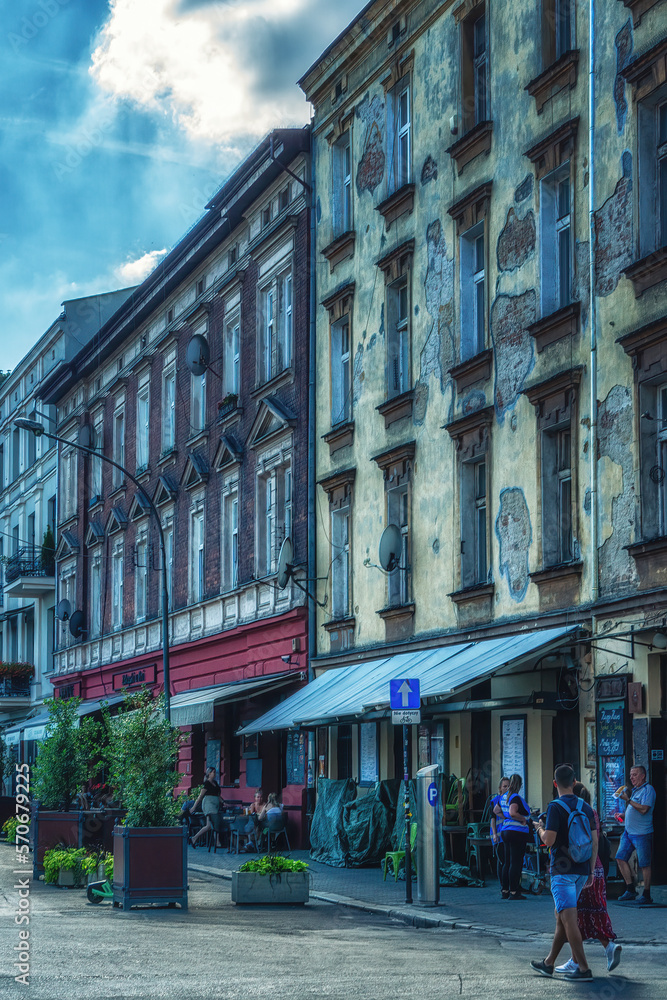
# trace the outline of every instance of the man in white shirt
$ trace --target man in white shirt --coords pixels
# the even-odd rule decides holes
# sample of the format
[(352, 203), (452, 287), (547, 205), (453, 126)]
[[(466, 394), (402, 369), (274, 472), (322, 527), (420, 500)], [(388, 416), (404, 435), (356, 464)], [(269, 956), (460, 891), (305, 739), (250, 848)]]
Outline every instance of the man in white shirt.
[(626, 890), (619, 900), (626, 901), (636, 900), (637, 896), (633, 881), (632, 873), (628, 863), (633, 851), (637, 850), (637, 862), (642, 871), (644, 889), (638, 903), (645, 906), (653, 902), (650, 895), (651, 877), (651, 863), (653, 832), (653, 815), (656, 798), (655, 789), (646, 781), (646, 769), (641, 765), (634, 765), (630, 771), (630, 779), (633, 789), (630, 795), (626, 788), (619, 797), (626, 802), (625, 827), (616, 855), (616, 862), (626, 884)]

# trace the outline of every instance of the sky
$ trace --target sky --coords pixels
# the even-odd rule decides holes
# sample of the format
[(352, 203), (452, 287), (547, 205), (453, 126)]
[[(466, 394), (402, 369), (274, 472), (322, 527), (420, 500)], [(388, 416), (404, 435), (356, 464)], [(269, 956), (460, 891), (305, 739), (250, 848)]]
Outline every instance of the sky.
[(305, 125), (311, 112), (295, 82), (365, 4), (363, 0), (161, 0), (0, 0), (0, 370), (12, 369), (59, 315), (63, 300), (129, 286), (143, 280), (202, 214), (205, 204), (241, 160), (272, 127)]

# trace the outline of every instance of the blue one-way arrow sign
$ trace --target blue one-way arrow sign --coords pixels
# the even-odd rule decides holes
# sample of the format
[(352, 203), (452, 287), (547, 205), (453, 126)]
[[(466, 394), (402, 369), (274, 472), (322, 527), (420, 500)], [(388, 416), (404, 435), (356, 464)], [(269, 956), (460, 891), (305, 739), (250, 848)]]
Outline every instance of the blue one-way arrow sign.
[(393, 710), (408, 709), (420, 709), (420, 684), (418, 679), (392, 679), (390, 682), (390, 707)]

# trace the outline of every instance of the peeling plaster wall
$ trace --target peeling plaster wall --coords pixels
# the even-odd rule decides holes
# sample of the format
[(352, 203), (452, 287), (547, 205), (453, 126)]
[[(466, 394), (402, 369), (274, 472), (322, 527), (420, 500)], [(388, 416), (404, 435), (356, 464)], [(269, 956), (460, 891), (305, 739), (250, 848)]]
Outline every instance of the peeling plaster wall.
[(510, 596), (514, 602), (523, 602), (529, 583), (529, 551), (532, 539), (532, 530), (529, 511), (523, 491), (519, 488), (508, 488), (501, 491), (499, 499), (499, 507), (495, 525), (499, 546), (499, 566), (501, 574), (505, 577)]
[[(604, 594), (620, 592), (637, 583), (637, 578), (634, 561), (625, 549), (634, 539), (636, 501), (632, 443), (634, 434), (633, 419), (632, 392), (629, 386), (615, 385), (600, 404), (598, 415), (598, 453), (600, 460), (600, 482), (605, 485), (602, 492), (601, 517), (603, 528), (599, 553), (601, 589)], [(613, 471), (604, 465), (605, 458), (613, 464)]]
[(536, 242), (536, 235), (535, 218), (533, 212), (529, 210), (524, 218), (518, 218), (514, 208), (510, 208), (508, 212), (506, 222), (498, 240), (497, 251), (498, 270), (503, 271), (512, 271), (522, 266), (535, 250)]
[(446, 240), (441, 223), (438, 218), (426, 228), (426, 241), (428, 260), (424, 288), (426, 310), (433, 321), (420, 355), (419, 377), (415, 387), (414, 423), (420, 425), (424, 423), (429, 395), (429, 387), (432, 375), (437, 381), (437, 386), (441, 393), (449, 390), (449, 417), (453, 403), (452, 381), (447, 372), (455, 364), (455, 344), (451, 326), (453, 321), (453, 257), (448, 259)]
[(532, 289), (516, 296), (498, 295), (491, 308), (491, 336), (493, 341), (495, 374), (494, 399), (498, 421), (503, 422), (507, 411), (515, 405), (534, 364), (534, 344), (526, 328), (536, 320), (536, 292)]
[(385, 163), (384, 140), (384, 104), (376, 93), (371, 99), (367, 95), (356, 110), (356, 116), (363, 126), (362, 154), (357, 164), (356, 171), (356, 187), (359, 195), (366, 191), (372, 194), (381, 183), (384, 176)]
[(633, 258), (633, 233), (632, 229), (633, 207), (631, 197), (632, 187), (632, 159), (630, 153), (623, 152), (623, 176), (618, 180), (613, 193), (595, 214), (596, 275), (596, 293), (601, 296), (609, 295), (616, 288), (623, 269), (630, 264)]

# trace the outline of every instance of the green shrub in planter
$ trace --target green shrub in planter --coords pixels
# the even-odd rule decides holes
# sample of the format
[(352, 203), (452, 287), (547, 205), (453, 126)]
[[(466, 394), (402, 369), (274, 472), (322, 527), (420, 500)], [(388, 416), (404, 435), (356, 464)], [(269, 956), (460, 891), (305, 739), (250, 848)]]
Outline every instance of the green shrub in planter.
[(58, 884), (61, 871), (72, 871), (74, 884), (82, 884), (86, 881), (83, 867), (87, 854), (85, 848), (66, 848), (58, 847), (44, 851), (44, 882), (51, 884)]
[(7, 843), (14, 844), (16, 843), (16, 830), (19, 823), (18, 817), (14, 816), (8, 818), (2, 826), (2, 832), (6, 834)]
[(232, 873), (232, 901), (238, 905), (302, 905), (308, 902), (310, 874), (307, 863), (279, 856), (267, 856), (257, 859), (252, 859), (242, 865), (240, 869)]
[[(103, 878), (111, 879), (113, 876), (113, 855), (105, 852), (99, 852), (86, 855), (82, 862), (81, 866), (83, 873), (87, 876), (89, 881), (94, 881)], [(103, 872), (99, 869), (103, 869)]]
[(250, 872), (267, 875), (279, 874), (285, 872), (306, 872), (309, 865), (305, 862), (276, 855), (268, 855), (263, 857), (249, 860), (242, 865), (238, 870), (242, 872)]

